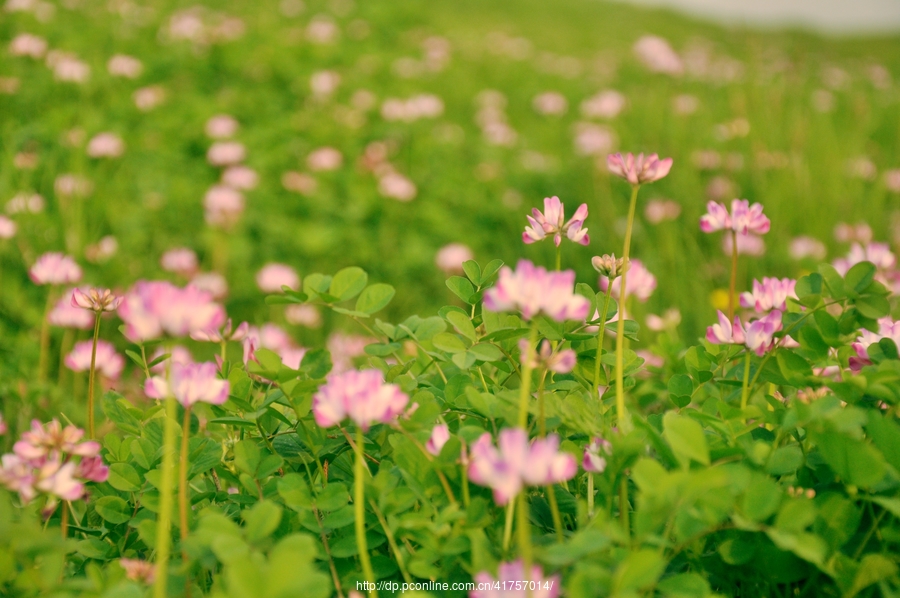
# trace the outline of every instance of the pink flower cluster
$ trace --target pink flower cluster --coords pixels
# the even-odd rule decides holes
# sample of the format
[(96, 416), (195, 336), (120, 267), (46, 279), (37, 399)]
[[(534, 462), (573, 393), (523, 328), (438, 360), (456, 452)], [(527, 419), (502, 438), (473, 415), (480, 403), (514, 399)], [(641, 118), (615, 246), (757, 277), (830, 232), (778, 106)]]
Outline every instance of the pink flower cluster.
[(519, 260), (515, 272), (508, 267), (501, 268), (496, 286), (486, 291), (484, 297), (484, 307), (491, 311), (520, 311), (525, 319), (529, 320), (541, 313), (557, 321), (574, 320), (583, 320), (587, 315), (590, 305), (589, 300), (573, 292), (575, 279), (575, 271), (551, 272), (526, 260)]
[(577, 471), (577, 464), (574, 456), (559, 450), (559, 438), (555, 435), (550, 435), (543, 439), (535, 439), (529, 444), (527, 432), (519, 428), (506, 428), (499, 433), (498, 446), (494, 447), (490, 433), (485, 433), (472, 445), (469, 461), (468, 476), (474, 483), (492, 488), (495, 502), (501, 505), (505, 504), (514, 497), (527, 485), (544, 486), (562, 482), (573, 478)]
[(532, 351), (528, 354), (528, 347), (529, 343), (527, 339), (521, 339), (518, 344), (521, 354), (521, 359), (522, 363), (529, 361), (532, 368), (542, 367), (556, 373), (563, 374), (571, 372), (575, 367), (577, 360), (577, 356), (574, 350), (570, 349), (560, 349), (554, 352), (549, 341), (545, 339), (540, 343), (537, 351)]
[(229, 382), (218, 377), (216, 364), (209, 362), (182, 364), (174, 361), (170, 367), (170, 374), (168, 380), (160, 376), (153, 376), (146, 381), (144, 390), (148, 397), (156, 399), (161, 399), (172, 396), (183, 406), (188, 408), (199, 402), (219, 405), (227, 402), (229, 389)]
[(99, 455), (101, 447), (97, 441), (82, 441), (84, 431), (71, 425), (64, 427), (56, 419), (45, 425), (34, 419), (30, 431), (24, 432), (20, 440), (13, 445), (13, 453), (3, 455), (0, 461), (0, 484), (18, 493), (23, 502), (29, 502), (41, 493), (47, 494), (53, 504), (58, 499), (69, 501), (82, 499), (86, 493), (85, 482), (104, 482), (108, 477), (108, 469)]
[(760, 356), (773, 348), (776, 341), (773, 335), (782, 329), (782, 312), (776, 309), (771, 311), (763, 317), (753, 321), (745, 327), (741, 322), (737, 315), (731, 323), (722, 311), (718, 312), (718, 323), (707, 328), (706, 339), (713, 344), (742, 344)]
[(582, 228), (584, 221), (588, 215), (588, 207), (586, 203), (580, 205), (570, 220), (565, 221), (564, 210), (564, 205), (558, 197), (544, 198), (544, 213), (534, 208), (531, 216), (526, 216), (530, 226), (526, 226), (522, 236), (523, 240), (526, 244), (531, 244), (542, 240), (552, 234), (556, 247), (560, 246), (563, 234), (572, 241), (584, 245), (589, 245), (589, 238), (586, 228)]
[(296, 345), (291, 337), (281, 328), (273, 324), (266, 324), (259, 328), (253, 327), (247, 328), (246, 333), (242, 336), (244, 363), (257, 359), (255, 353), (258, 349), (267, 349), (275, 352), (280, 356), (284, 366), (294, 369), (298, 369), (308, 349)]
[(667, 158), (660, 160), (657, 154), (651, 154), (645, 157), (641, 152), (636, 158), (631, 152), (624, 156), (620, 153), (608, 155), (607, 162), (608, 169), (611, 173), (624, 179), (633, 185), (638, 185), (655, 182), (667, 176), (673, 164), (673, 158)]
[(764, 313), (774, 309), (781, 311), (786, 311), (788, 298), (798, 299), (795, 292), (796, 280), (785, 278), (781, 279), (765, 277), (761, 281), (753, 280), (752, 292), (745, 292), (740, 295), (740, 303), (742, 307), (754, 309), (758, 313)]
[[(543, 571), (539, 565), (532, 565), (530, 573), (526, 574), (524, 565), (521, 560), (508, 563), (500, 563), (497, 578), (485, 571), (480, 572), (474, 576), (476, 587), (481, 588), (469, 591), (469, 598), (525, 598), (529, 596), (533, 598), (558, 598), (561, 589), (559, 574), (545, 577)], [(528, 590), (525, 588), (527, 579)]]
[(877, 333), (866, 330), (862, 330), (856, 341), (851, 345), (857, 355), (851, 357), (849, 361), (849, 366), (852, 371), (857, 372), (864, 366), (872, 364), (868, 354), (868, 349), (871, 345), (876, 343), (885, 338), (893, 340), (896, 345), (900, 348), (900, 321), (894, 321), (889, 317), (885, 317), (878, 320), (879, 329)]
[(612, 452), (612, 446), (610, 442), (601, 438), (592, 438), (590, 443), (585, 449), (582, 461), (582, 467), (585, 471), (593, 473), (602, 473), (606, 470), (607, 462), (604, 455), (609, 456)]
[(51, 252), (41, 256), (29, 270), (29, 276), (34, 283), (40, 285), (51, 285), (74, 284), (80, 282), (82, 275), (82, 270), (72, 258), (62, 253)]
[[(106, 378), (113, 380), (118, 379), (124, 368), (125, 362), (123, 357), (117, 353), (114, 346), (105, 340), (99, 339), (97, 345), (95, 363), (96, 371)], [(77, 342), (73, 349), (64, 359), (65, 366), (74, 371), (86, 371), (90, 370), (93, 349), (93, 345), (91, 340)]]
[(125, 336), (134, 343), (158, 338), (165, 334), (176, 337), (184, 337), (195, 331), (215, 330), (225, 322), (225, 312), (223, 307), (212, 300), (212, 295), (191, 285), (181, 289), (166, 281), (139, 281), (124, 297), (118, 309), (118, 314), (125, 323)]
[(384, 383), (383, 374), (378, 370), (353, 370), (338, 374), (332, 374), (327, 377), (326, 382), (313, 397), (313, 414), (318, 425), (325, 428), (337, 425), (348, 418), (365, 431), (373, 424), (390, 422), (395, 419), (407, 405), (409, 398), (397, 385)]
[(707, 205), (708, 213), (700, 218), (700, 229), (706, 233), (712, 233), (721, 230), (732, 230), (741, 235), (754, 234), (758, 235), (767, 233), (770, 228), (770, 221), (763, 213), (763, 205), (756, 203), (750, 205), (748, 199), (733, 199), (730, 214), (726, 205), (711, 200)]

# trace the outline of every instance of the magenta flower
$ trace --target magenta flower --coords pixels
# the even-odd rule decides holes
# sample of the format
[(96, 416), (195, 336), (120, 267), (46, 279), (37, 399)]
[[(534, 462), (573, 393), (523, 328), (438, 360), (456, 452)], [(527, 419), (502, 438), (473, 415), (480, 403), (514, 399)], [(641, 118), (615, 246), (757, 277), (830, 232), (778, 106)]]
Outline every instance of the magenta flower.
[(327, 377), (326, 382), (313, 397), (313, 412), (317, 424), (324, 428), (334, 426), (349, 418), (366, 432), (372, 424), (391, 422), (400, 414), (408, 403), (409, 398), (397, 385), (384, 383), (383, 376), (379, 370), (367, 370), (359, 371), (352, 370), (339, 374), (331, 374)]
[(74, 284), (80, 281), (82, 276), (82, 270), (72, 258), (62, 253), (52, 252), (41, 256), (29, 270), (29, 276), (34, 283), (40, 285), (51, 285)]
[[(118, 379), (125, 366), (124, 358), (115, 351), (115, 347), (110, 343), (104, 340), (98, 340), (96, 352), (96, 371), (106, 378), (113, 380)], [(65, 366), (74, 371), (90, 371), (93, 344), (91, 340), (77, 342), (73, 349), (64, 359)]]
[(263, 267), (258, 273), (256, 277), (256, 282), (262, 292), (267, 293), (282, 293), (282, 287), (286, 286), (294, 290), (300, 290), (300, 279), (296, 271), (291, 267), (285, 264), (275, 263), (270, 263)]
[[(657, 281), (654, 275), (642, 264), (641, 260), (635, 259), (630, 259), (627, 271), (628, 275), (626, 285), (627, 298), (634, 297), (642, 302), (646, 302), (655, 290), (657, 286)], [(614, 298), (619, 299), (621, 295), (621, 276), (612, 282), (612, 287), (611, 294)], [(611, 283), (606, 276), (601, 276), (598, 282), (601, 289), (605, 292)]]
[(607, 467), (607, 462), (601, 451), (607, 456), (611, 454), (611, 443), (605, 439), (599, 438), (592, 438), (590, 443), (585, 449), (582, 461), (582, 468), (586, 471), (592, 473), (603, 473)]
[(731, 323), (722, 311), (717, 312), (719, 322), (707, 328), (706, 339), (713, 344), (744, 344), (745, 340), (745, 336), (741, 321), (737, 315)]
[(84, 480), (100, 483), (104, 482), (108, 479), (109, 469), (104, 463), (101, 457), (98, 456), (94, 457), (88, 457), (82, 458), (77, 467), (74, 475)]
[(181, 247), (171, 249), (165, 252), (161, 257), (160, 264), (163, 270), (171, 272), (190, 278), (198, 270), (198, 259), (196, 254), (192, 249)]
[(515, 271), (506, 266), (500, 270), (499, 279), (495, 287), (487, 290), (484, 295), (484, 307), (491, 311), (520, 311), (524, 319), (529, 320), (541, 313), (557, 321), (574, 320), (584, 320), (591, 304), (587, 299), (573, 292), (575, 277), (574, 271), (550, 272), (526, 260), (520, 260)]
[(450, 433), (447, 424), (438, 424), (433, 429), (430, 437), (425, 446), (426, 450), (430, 453), (435, 456), (439, 455), (443, 447), (450, 438)]
[(859, 338), (851, 345), (857, 355), (850, 358), (849, 364), (852, 371), (857, 372), (865, 365), (871, 365), (872, 363), (868, 355), (868, 347), (884, 338), (888, 338), (894, 341), (894, 343), (900, 348), (900, 321), (894, 321), (888, 316), (878, 320), (879, 329), (876, 333), (866, 330), (861, 330)]
[(244, 364), (250, 361), (256, 361), (255, 353), (258, 348), (266, 349), (276, 352), (281, 358), (283, 364), (287, 367), (294, 369), (298, 369), (306, 352), (305, 348), (297, 347), (289, 335), (281, 328), (273, 324), (265, 324), (260, 328), (248, 327), (242, 340)]
[(63, 428), (58, 420), (53, 420), (44, 426), (40, 421), (34, 419), (30, 430), (22, 433), (21, 439), (14, 444), (13, 449), (18, 456), (29, 461), (39, 461), (49, 458), (58, 458), (61, 454), (85, 457), (94, 457), (98, 455), (101, 448), (99, 443), (91, 440), (82, 442), (84, 431), (72, 425)]
[(63, 463), (57, 459), (47, 461), (38, 468), (38, 474), (34, 486), (38, 490), (67, 501), (77, 500), (83, 497), (85, 493), (84, 484), (75, 477), (76, 465), (72, 462)]
[(125, 336), (134, 342), (138, 342), (158, 338), (164, 334), (178, 337), (187, 335), (194, 331), (216, 329), (225, 322), (225, 313), (222, 306), (212, 301), (212, 295), (191, 285), (181, 289), (165, 281), (139, 281), (124, 297), (118, 309), (119, 315), (125, 323)]
[(236, 223), (245, 208), (245, 200), (243, 195), (240, 191), (224, 185), (213, 185), (204, 196), (205, 220), (209, 225), (228, 229)]
[(525, 355), (529, 347), (529, 343), (527, 339), (521, 339), (518, 344), (522, 357), (521, 359), (523, 363), (529, 358), (531, 368), (545, 368), (556, 373), (563, 374), (571, 372), (574, 368), (577, 362), (577, 357), (575, 351), (571, 349), (561, 349), (553, 353), (550, 342), (546, 339), (541, 342), (537, 352), (532, 351), (531, 355)]
[(893, 269), (896, 265), (896, 256), (891, 252), (888, 244), (884, 243), (869, 243), (863, 246), (858, 243), (853, 243), (848, 254), (845, 258), (836, 259), (833, 264), (838, 271), (842, 276), (846, 274), (852, 266), (864, 261), (868, 261), (874, 264), (878, 270), (884, 271)]
[(94, 322), (94, 315), (78, 306), (73, 304), (74, 288), (65, 293), (48, 314), (47, 319), (50, 324), (56, 326), (64, 328), (74, 328), (84, 330), (92, 329)]
[(163, 347), (158, 347), (150, 357), (147, 363), (152, 363), (164, 355), (169, 354), (168, 358), (161, 361), (150, 367), (150, 371), (157, 374), (164, 373), (167, 367), (166, 360), (173, 364), (178, 363), (184, 365), (195, 363), (193, 356), (189, 350), (183, 346), (179, 345), (175, 345), (166, 351)]
[(535, 207), (532, 212), (533, 216), (526, 216), (530, 226), (526, 226), (522, 236), (524, 243), (531, 244), (541, 240), (552, 234), (556, 247), (560, 246), (563, 234), (572, 241), (584, 245), (589, 245), (589, 238), (586, 228), (582, 228), (584, 221), (588, 215), (588, 207), (586, 203), (581, 204), (569, 221), (564, 222), (564, 205), (557, 196), (544, 199), (544, 214)]
[(673, 164), (673, 158), (667, 158), (660, 160), (657, 154), (651, 154), (645, 157), (643, 152), (636, 157), (630, 152), (624, 156), (620, 153), (608, 155), (607, 162), (608, 168), (611, 173), (624, 179), (633, 185), (637, 185), (654, 182), (667, 176)]
[(34, 485), (36, 478), (35, 468), (26, 460), (15, 454), (4, 454), (0, 459), (0, 485), (2, 485), (11, 491), (18, 493), (22, 502), (27, 503), (34, 499), (37, 494)]
[(770, 228), (770, 221), (763, 213), (763, 205), (756, 203), (750, 205), (747, 199), (733, 199), (730, 214), (724, 204), (711, 201), (707, 204), (708, 213), (700, 218), (700, 227), (703, 232), (710, 233), (722, 230), (731, 230), (741, 235), (754, 234), (759, 235), (767, 233)]
[(797, 299), (795, 291), (796, 280), (785, 278), (781, 279), (764, 277), (761, 283), (757, 279), (753, 281), (753, 292), (745, 292), (740, 295), (740, 305), (745, 308), (752, 308), (758, 313), (763, 313), (774, 309), (785, 311), (788, 298)]
[(475, 259), (471, 249), (465, 245), (458, 243), (451, 243), (441, 248), (437, 253), (435, 257), (435, 262), (438, 268), (447, 274), (463, 273), (463, 269), (462, 264), (467, 261)]
[(761, 356), (773, 348), (775, 341), (774, 334), (782, 329), (782, 311), (774, 310), (762, 318), (754, 321), (747, 326), (745, 332), (745, 345), (759, 356)]
[(91, 288), (86, 291), (75, 288), (72, 292), (71, 304), (76, 307), (95, 312), (111, 312), (116, 310), (122, 301), (122, 297), (114, 295), (112, 291), (108, 289), (96, 288)]
[[(737, 252), (739, 255), (760, 256), (764, 255), (766, 250), (765, 243), (761, 236), (752, 234), (742, 235), (735, 235), (737, 242)], [(727, 255), (731, 255), (733, 246), (734, 239), (732, 235), (723, 235), (722, 242), (723, 252)]]
[[(524, 598), (528, 595), (532, 598), (557, 598), (560, 593), (560, 580), (558, 575), (544, 577), (543, 571), (539, 565), (532, 565), (530, 572), (527, 576), (521, 559), (510, 563), (500, 563), (497, 578), (493, 577), (490, 573), (483, 571), (475, 575), (474, 579), (478, 589), (470, 590), (468, 598)], [(526, 591), (526, 581), (530, 591)]]
[(145, 384), (145, 392), (149, 398), (160, 399), (172, 396), (184, 407), (188, 408), (199, 402), (220, 405), (228, 400), (229, 382), (218, 377), (216, 364), (209, 362), (189, 364), (172, 363), (168, 382), (164, 377), (155, 376), (148, 379)]

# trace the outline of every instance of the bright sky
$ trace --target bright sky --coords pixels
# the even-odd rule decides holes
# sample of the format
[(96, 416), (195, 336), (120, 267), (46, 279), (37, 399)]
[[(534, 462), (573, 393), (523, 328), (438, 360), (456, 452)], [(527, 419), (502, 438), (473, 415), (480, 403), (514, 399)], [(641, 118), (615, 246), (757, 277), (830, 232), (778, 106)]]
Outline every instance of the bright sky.
[(618, 0), (648, 6), (666, 6), (697, 16), (717, 21), (774, 27), (790, 25), (834, 33), (900, 32), (900, 0)]

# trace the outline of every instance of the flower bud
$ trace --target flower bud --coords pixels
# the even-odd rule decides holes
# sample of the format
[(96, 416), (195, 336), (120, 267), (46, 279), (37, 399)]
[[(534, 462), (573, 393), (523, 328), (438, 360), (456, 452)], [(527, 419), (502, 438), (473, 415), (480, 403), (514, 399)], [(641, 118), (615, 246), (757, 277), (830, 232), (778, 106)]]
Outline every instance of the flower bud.
[(615, 255), (606, 255), (592, 257), (592, 265), (602, 276), (606, 277), (610, 280), (617, 278), (627, 270), (630, 264), (625, 258), (616, 259)]

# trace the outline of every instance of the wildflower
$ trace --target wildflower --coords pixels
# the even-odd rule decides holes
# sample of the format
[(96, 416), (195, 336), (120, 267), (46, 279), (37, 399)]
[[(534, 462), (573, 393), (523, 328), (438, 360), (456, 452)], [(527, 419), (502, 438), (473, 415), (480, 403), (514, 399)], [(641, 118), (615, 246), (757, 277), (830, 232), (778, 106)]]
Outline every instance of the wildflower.
[(29, 276), (34, 283), (40, 285), (52, 285), (71, 284), (79, 282), (82, 276), (82, 270), (72, 258), (61, 253), (52, 252), (42, 255), (29, 270)]
[(339, 169), (343, 162), (343, 156), (341, 152), (335, 148), (331, 147), (322, 147), (311, 152), (307, 157), (307, 166), (309, 170), (314, 172), (321, 171), (331, 171)]
[[(742, 235), (736, 235), (737, 245), (737, 253), (740, 255), (761, 256), (765, 253), (766, 249), (765, 243), (760, 236), (752, 234)], [(727, 256), (732, 253), (734, 239), (732, 235), (723, 235), (722, 242), (723, 251)]]
[(126, 577), (131, 580), (141, 582), (147, 585), (153, 584), (155, 577), (155, 566), (152, 562), (136, 559), (120, 558), (119, 563), (126, 572)]
[(190, 284), (202, 291), (209, 293), (215, 299), (221, 299), (228, 295), (228, 287), (226, 279), (220, 274), (215, 272), (200, 272), (192, 277)]
[(848, 254), (845, 258), (840, 258), (834, 261), (834, 266), (842, 276), (846, 274), (852, 266), (867, 260), (872, 263), (880, 270), (892, 270), (896, 265), (896, 256), (891, 252), (888, 244), (884, 243), (868, 243), (864, 246), (859, 243), (853, 243)]
[(230, 317), (221, 328), (215, 328), (207, 330), (194, 330), (189, 334), (192, 339), (197, 341), (218, 343), (226, 341), (240, 341), (248, 334), (249, 325), (246, 321), (234, 328)]
[(394, 171), (390, 171), (379, 178), (378, 187), (379, 193), (384, 197), (404, 202), (410, 201), (416, 197), (417, 193), (417, 187), (410, 179), (403, 175)]
[(390, 422), (400, 414), (408, 402), (408, 397), (397, 385), (384, 383), (383, 376), (379, 370), (368, 370), (358, 371), (353, 370), (338, 374), (331, 374), (327, 377), (326, 382), (313, 397), (313, 412), (317, 424), (322, 427), (329, 427), (340, 424), (344, 420), (349, 418), (365, 431), (373, 424)]
[(207, 152), (207, 161), (213, 166), (221, 167), (224, 166), (230, 166), (242, 162), (246, 156), (246, 149), (242, 143), (235, 141), (220, 141), (212, 144)]
[(711, 201), (707, 204), (708, 213), (700, 218), (700, 227), (703, 232), (710, 233), (720, 230), (732, 230), (741, 235), (754, 234), (758, 235), (767, 233), (770, 228), (770, 221), (763, 213), (763, 205), (756, 203), (750, 205), (748, 200), (733, 199), (730, 213), (724, 204)]
[(616, 259), (615, 254), (611, 255), (607, 254), (602, 256), (594, 256), (591, 261), (593, 268), (604, 277), (611, 280), (616, 278), (629, 269), (630, 261), (626, 262), (624, 258)]
[(677, 219), (681, 212), (681, 205), (674, 201), (670, 200), (655, 199), (648, 202), (644, 213), (647, 220), (652, 224), (658, 224), (662, 222)]
[(3, 420), (3, 416), (1, 412), (0, 415), (0, 435), (4, 435), (7, 433), (8, 429), (6, 422)]
[(677, 328), (681, 321), (681, 312), (676, 308), (670, 308), (661, 316), (654, 314), (648, 314), (646, 318), (646, 324), (648, 329), (656, 332), (660, 332), (665, 330)]
[(160, 399), (172, 395), (183, 407), (188, 408), (199, 402), (220, 405), (228, 400), (229, 382), (218, 378), (216, 365), (211, 362), (203, 362), (184, 365), (177, 363), (173, 363), (170, 368), (171, 372), (168, 380), (158, 376), (150, 377), (145, 384), (145, 392), (149, 398)]
[[(629, 261), (626, 288), (627, 297), (634, 297), (643, 302), (647, 301), (655, 290), (657, 285), (657, 281), (654, 275), (644, 267), (641, 260), (635, 259)], [(612, 286), (611, 295), (617, 299), (621, 296), (621, 278), (617, 278), (611, 282), (608, 277), (600, 277), (599, 284), (604, 293), (611, 283)]]
[(79, 462), (74, 475), (78, 478), (88, 481), (100, 483), (104, 482), (108, 479), (109, 473), (109, 468), (104, 463), (99, 455), (94, 457), (85, 457)]
[(88, 155), (93, 158), (114, 158), (119, 157), (124, 153), (125, 149), (124, 143), (120, 137), (112, 133), (106, 132), (97, 135), (90, 139), (86, 151)]
[(111, 57), (107, 63), (107, 71), (113, 76), (135, 79), (143, 72), (143, 65), (139, 59), (127, 55), (117, 54)]
[(125, 336), (134, 342), (158, 338), (165, 333), (176, 337), (188, 335), (191, 331), (215, 329), (225, 321), (225, 310), (218, 304), (213, 302), (211, 294), (192, 285), (182, 288), (163, 281), (140, 281), (124, 296), (117, 312), (125, 323)]
[(582, 461), (582, 467), (585, 471), (593, 473), (602, 473), (605, 471), (607, 464), (605, 457), (601, 455), (601, 450), (607, 455), (611, 455), (611, 443), (604, 439), (594, 437), (585, 449)]
[(188, 248), (181, 247), (168, 250), (161, 257), (160, 264), (163, 270), (175, 273), (186, 277), (190, 277), (197, 271), (198, 265), (198, 259), (196, 253)]
[(17, 231), (17, 227), (16, 223), (12, 220), (5, 216), (0, 215), (0, 239), (9, 239), (14, 237)]
[(604, 90), (583, 101), (580, 106), (580, 110), (583, 117), (588, 118), (600, 118), (611, 119), (616, 117), (624, 108), (626, 104), (626, 99), (623, 94), (615, 90)]
[(90, 288), (85, 292), (75, 287), (72, 291), (71, 302), (72, 306), (79, 307), (86, 310), (97, 312), (111, 312), (116, 310), (122, 301), (122, 297), (113, 294), (111, 290), (98, 288)]
[(774, 334), (782, 329), (782, 312), (778, 310), (774, 310), (762, 318), (754, 321), (747, 326), (745, 332), (745, 344), (750, 350), (754, 351), (757, 355), (761, 356), (772, 348), (774, 344)]
[(557, 321), (574, 320), (584, 320), (591, 304), (586, 298), (573, 293), (575, 275), (574, 271), (550, 272), (526, 260), (520, 260), (515, 271), (505, 266), (500, 270), (499, 279), (495, 287), (488, 289), (484, 296), (484, 307), (491, 311), (505, 311), (518, 310), (527, 321), (542, 313)]
[(526, 360), (530, 360), (532, 368), (544, 367), (556, 373), (563, 374), (571, 372), (575, 367), (577, 360), (575, 351), (571, 349), (563, 349), (553, 353), (550, 342), (545, 339), (541, 342), (538, 350), (528, 355), (526, 353), (529, 347), (529, 341), (526, 339), (520, 339), (519, 346), (522, 356), (523, 364)]
[(745, 341), (745, 336), (742, 324), (738, 316), (734, 317), (733, 323), (729, 321), (726, 315), (722, 311), (717, 312), (719, 322), (707, 328), (706, 339), (713, 344), (743, 344)]
[(775, 309), (782, 311), (786, 310), (787, 298), (797, 299), (795, 291), (796, 280), (785, 278), (781, 279), (764, 277), (762, 281), (753, 280), (753, 292), (745, 292), (740, 295), (740, 305), (745, 308), (752, 308), (758, 313), (763, 313)]
[(580, 122), (575, 125), (574, 130), (575, 134), (574, 143), (576, 153), (583, 156), (597, 156), (609, 153), (617, 144), (617, 137), (614, 131), (607, 126), (584, 122)]
[(149, 111), (163, 103), (166, 97), (166, 92), (161, 86), (147, 86), (136, 90), (132, 96), (135, 105), (140, 111), (145, 112)]
[(526, 596), (525, 582), (527, 579), (531, 598), (558, 598), (560, 591), (560, 580), (558, 575), (553, 575), (545, 578), (540, 565), (532, 565), (530, 573), (526, 574), (522, 560), (518, 560), (510, 563), (500, 563), (497, 578), (485, 571), (477, 573), (474, 578), (477, 587), (482, 589), (469, 590), (469, 598), (488, 598), (513, 597), (517, 598)]
[(852, 371), (857, 372), (861, 370), (863, 366), (872, 364), (868, 354), (868, 349), (871, 345), (876, 343), (885, 338), (893, 340), (896, 345), (900, 348), (900, 321), (893, 321), (889, 316), (878, 319), (878, 324), (879, 328), (877, 332), (873, 332), (866, 330), (862, 330), (856, 341), (851, 345), (857, 355), (849, 358), (849, 366)]
[(215, 185), (206, 192), (204, 198), (205, 220), (209, 225), (227, 228), (234, 225), (245, 208), (244, 196), (240, 191), (224, 185)]
[[(124, 358), (116, 352), (112, 344), (103, 340), (97, 341), (95, 370), (105, 377), (112, 380), (118, 379), (124, 367)], [(91, 340), (77, 342), (72, 351), (64, 358), (64, 365), (74, 371), (90, 371), (93, 345)]]
[(568, 106), (568, 102), (564, 96), (557, 92), (544, 92), (534, 97), (532, 104), (535, 111), (539, 114), (547, 116), (563, 115), (567, 110)]
[(817, 260), (821, 260), (825, 258), (827, 251), (825, 245), (820, 241), (811, 237), (805, 236), (800, 236), (793, 239), (789, 246), (789, 252), (792, 258), (798, 260), (809, 257)]
[(256, 171), (246, 166), (240, 165), (226, 167), (222, 174), (221, 181), (224, 185), (241, 190), (252, 190), (258, 185), (259, 177)]
[(620, 153), (608, 155), (607, 165), (610, 172), (626, 180), (633, 185), (637, 185), (654, 182), (667, 176), (673, 163), (673, 158), (667, 158), (660, 160), (657, 154), (651, 154), (645, 157), (641, 152), (636, 158), (631, 152), (624, 156)]
[(95, 318), (92, 314), (73, 303), (74, 293), (75, 288), (65, 292), (63, 296), (48, 314), (47, 321), (52, 325), (64, 328), (72, 328), (86, 330), (93, 328)]
[(34, 461), (57, 457), (61, 454), (74, 455), (85, 457), (94, 457), (98, 455), (101, 447), (99, 443), (91, 440), (82, 442), (84, 431), (70, 424), (63, 428), (58, 420), (53, 420), (45, 425), (36, 419), (32, 421), (31, 430), (22, 433), (21, 439), (14, 444), (13, 451), (21, 458)]
[(438, 424), (433, 429), (430, 437), (425, 446), (426, 450), (430, 453), (435, 456), (439, 455), (443, 447), (450, 438), (450, 433), (447, 424)]
[(300, 287), (300, 278), (294, 269), (286, 264), (276, 263), (271, 263), (266, 265), (257, 273), (256, 280), (257, 284), (261, 291), (268, 293), (278, 293), (283, 292), (281, 288), (285, 286), (298, 291)]
[(586, 203), (581, 204), (568, 222), (564, 222), (564, 205), (557, 196), (544, 199), (544, 214), (536, 208), (533, 209), (532, 216), (526, 216), (530, 226), (526, 226), (522, 236), (524, 243), (529, 244), (542, 240), (548, 235), (553, 234), (555, 246), (560, 247), (563, 233), (571, 240), (582, 245), (589, 245), (589, 238), (586, 228), (582, 228), (583, 223), (588, 215), (588, 207)]
[[(162, 347), (158, 347), (151, 356), (148, 362), (156, 364), (150, 367), (150, 371), (156, 374), (160, 374), (165, 372), (167, 367), (166, 360), (171, 364), (177, 364), (186, 365), (194, 363), (193, 356), (189, 350), (181, 345), (174, 345), (167, 351)], [(169, 356), (165, 359), (159, 359), (166, 355)]]
[(333, 366), (332, 373), (339, 373), (351, 370), (353, 367), (353, 359), (361, 356), (365, 354), (365, 346), (377, 341), (373, 338), (358, 335), (335, 332), (328, 336), (326, 343), (326, 347), (332, 358)]
[(211, 138), (216, 139), (229, 138), (234, 136), (239, 129), (239, 125), (236, 119), (228, 115), (220, 114), (212, 117), (206, 122), (205, 129), (206, 134)]
[(462, 264), (467, 261), (474, 259), (473, 251), (465, 245), (458, 243), (451, 243), (441, 248), (437, 253), (435, 258), (435, 262), (439, 269), (448, 274), (463, 272)]
[(322, 326), (322, 319), (318, 310), (315, 306), (307, 304), (291, 304), (286, 307), (284, 312), (286, 321), (291, 324), (314, 329)]
[(47, 50), (48, 44), (44, 39), (34, 35), (26, 33), (22, 33), (17, 35), (9, 44), (9, 53), (14, 56), (27, 56), (34, 59), (41, 59)]
[(75, 478), (76, 465), (72, 462), (64, 463), (57, 459), (50, 459), (37, 468), (38, 472), (34, 488), (67, 501), (78, 500), (84, 496), (85, 490), (83, 483)]
[(661, 37), (650, 35), (643, 35), (635, 44), (633, 50), (640, 61), (652, 72), (667, 74), (674, 76), (681, 75), (684, 71), (684, 64), (681, 58), (672, 48), (668, 41)]

